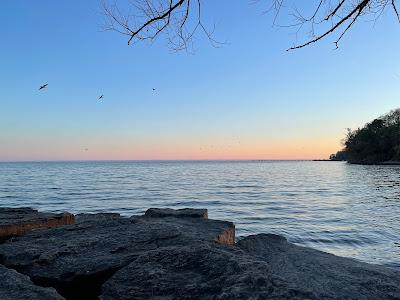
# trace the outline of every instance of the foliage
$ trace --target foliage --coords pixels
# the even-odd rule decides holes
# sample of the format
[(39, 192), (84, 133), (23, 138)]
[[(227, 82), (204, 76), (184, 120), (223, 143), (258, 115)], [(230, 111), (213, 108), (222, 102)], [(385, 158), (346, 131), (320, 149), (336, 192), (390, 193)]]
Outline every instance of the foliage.
[(368, 123), (364, 127), (353, 130), (348, 130), (344, 143), (344, 150), (346, 154), (347, 161), (351, 163), (361, 163), (372, 164), (387, 161), (400, 160), (400, 109), (397, 109)]
[(331, 154), (329, 158), (330, 160), (337, 161), (346, 161), (347, 159), (346, 151), (342, 150), (340, 151), (339, 151), (335, 154)]

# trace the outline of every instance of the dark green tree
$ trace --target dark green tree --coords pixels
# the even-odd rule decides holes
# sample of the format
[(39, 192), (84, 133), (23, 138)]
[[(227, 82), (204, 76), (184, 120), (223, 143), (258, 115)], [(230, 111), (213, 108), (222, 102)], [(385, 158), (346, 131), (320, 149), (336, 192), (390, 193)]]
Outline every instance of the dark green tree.
[(400, 160), (400, 108), (387, 114), (368, 123), (363, 127), (352, 131), (349, 130), (345, 139), (344, 143), (347, 160), (351, 163), (363, 163), (370, 164), (396, 160)]

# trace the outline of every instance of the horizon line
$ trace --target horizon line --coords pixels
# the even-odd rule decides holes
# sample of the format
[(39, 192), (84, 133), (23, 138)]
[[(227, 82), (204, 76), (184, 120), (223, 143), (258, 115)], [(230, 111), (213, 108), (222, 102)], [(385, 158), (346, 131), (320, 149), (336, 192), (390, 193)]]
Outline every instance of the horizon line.
[(92, 159), (94, 160), (87, 159), (79, 160), (81, 159), (71, 160), (0, 160), (0, 163), (39, 163), (44, 162), (42, 163), (49, 162), (219, 162), (217, 161), (223, 162), (223, 161), (227, 162), (232, 161), (232, 162), (236, 161), (240, 162), (241, 161), (278, 161), (276, 162), (283, 161), (331, 161), (328, 159), (316, 159), (318, 158), (312, 159), (269, 159), (256, 158), (252, 159)]

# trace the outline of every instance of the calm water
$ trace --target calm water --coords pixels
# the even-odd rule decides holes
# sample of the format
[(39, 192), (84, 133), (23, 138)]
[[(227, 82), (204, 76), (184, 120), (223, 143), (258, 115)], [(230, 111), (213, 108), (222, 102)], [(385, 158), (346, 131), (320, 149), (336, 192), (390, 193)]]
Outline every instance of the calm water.
[(295, 243), (313, 247), (339, 255), (357, 258), (368, 262), (384, 264), (400, 270), (400, 166), (359, 166), (336, 162), (289, 162), (253, 161), (249, 162), (75, 162), (27, 163), (0, 163), (0, 206), (29, 206), (47, 211), (92, 212), (108, 211), (120, 213), (124, 215), (139, 214), (149, 207), (185, 207), (208, 208), (210, 218), (231, 220), (236, 223), (238, 236), (264, 232), (283, 234)]

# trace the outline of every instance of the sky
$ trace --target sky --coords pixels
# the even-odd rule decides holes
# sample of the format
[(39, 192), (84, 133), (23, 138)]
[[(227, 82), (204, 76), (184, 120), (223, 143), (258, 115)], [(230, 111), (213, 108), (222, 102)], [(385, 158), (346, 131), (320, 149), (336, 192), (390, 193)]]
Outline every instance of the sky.
[[(356, 128), (389, 111), (400, 106), (400, 26), (390, 11), (375, 22), (360, 21), (343, 39), (339, 49), (335, 51), (332, 38), (296, 51), (284, 51), (296, 41), (293, 29), (272, 27), (272, 17), (263, 13), (265, 7), (246, 1), (205, 1), (203, 14), (207, 25), (216, 25), (215, 38), (225, 43), (218, 48), (212, 47), (207, 39), (200, 35), (195, 42), (195, 52), (171, 52), (162, 38), (153, 44), (145, 43), (128, 46), (126, 37), (114, 32), (104, 32), (100, 1), (4, 0), (0, 12), (0, 161), (75, 160), (285, 159), (322, 159), (339, 150), (347, 128)], [(43, 91), (38, 91), (39, 86), (45, 83), (50, 85)], [(104, 93), (104, 101), (96, 100)]]

